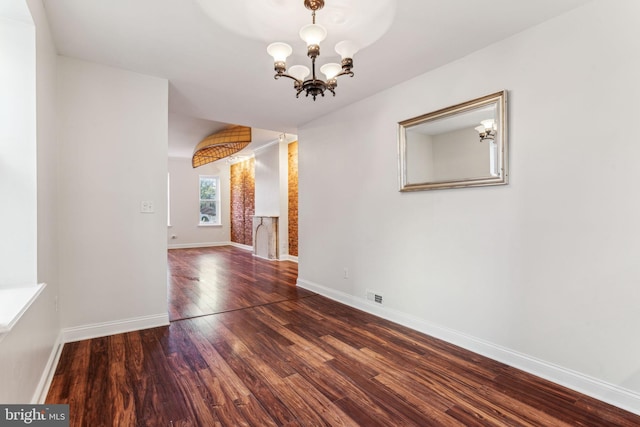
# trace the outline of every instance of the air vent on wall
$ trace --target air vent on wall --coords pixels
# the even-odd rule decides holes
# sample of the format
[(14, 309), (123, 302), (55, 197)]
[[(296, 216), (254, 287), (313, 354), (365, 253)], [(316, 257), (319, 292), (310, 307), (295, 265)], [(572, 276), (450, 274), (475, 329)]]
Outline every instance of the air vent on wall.
[(383, 300), (381, 293), (368, 290), (367, 289), (366, 298), (367, 300), (380, 304), (382, 304)]

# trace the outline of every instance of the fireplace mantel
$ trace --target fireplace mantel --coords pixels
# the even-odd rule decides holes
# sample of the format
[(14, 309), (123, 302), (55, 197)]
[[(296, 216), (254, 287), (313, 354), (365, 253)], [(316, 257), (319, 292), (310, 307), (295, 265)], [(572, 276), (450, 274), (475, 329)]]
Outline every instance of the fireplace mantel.
[(253, 252), (254, 256), (271, 260), (275, 260), (279, 259), (278, 246), (278, 216), (269, 216), (253, 215)]

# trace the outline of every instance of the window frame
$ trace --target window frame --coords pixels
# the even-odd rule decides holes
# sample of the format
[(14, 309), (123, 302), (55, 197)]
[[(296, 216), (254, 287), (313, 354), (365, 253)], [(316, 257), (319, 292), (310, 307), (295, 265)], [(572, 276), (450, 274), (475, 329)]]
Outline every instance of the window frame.
[[(216, 175), (199, 175), (198, 184), (198, 226), (221, 226), (221, 213), (220, 190), (220, 177)], [(212, 199), (202, 199), (202, 194), (201, 189), (203, 180), (214, 180), (215, 184), (215, 197)], [(209, 220), (203, 221), (203, 215), (201, 210), (202, 202), (213, 202), (215, 205), (215, 211), (216, 213), (214, 221)]]

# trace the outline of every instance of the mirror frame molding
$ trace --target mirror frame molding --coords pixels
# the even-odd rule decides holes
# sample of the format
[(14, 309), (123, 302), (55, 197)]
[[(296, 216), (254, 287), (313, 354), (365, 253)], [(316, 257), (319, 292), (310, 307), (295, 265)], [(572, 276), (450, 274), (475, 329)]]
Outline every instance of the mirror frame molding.
[[(502, 185), (508, 184), (508, 155), (507, 112), (507, 90), (498, 92), (442, 109), (402, 121), (398, 123), (398, 151), (400, 192), (454, 188)], [(483, 107), (492, 104), (496, 104), (498, 125), (496, 141), (498, 158), (497, 160), (498, 176), (491, 176), (468, 179), (437, 181), (408, 184), (407, 179), (407, 152), (406, 129), (412, 126), (444, 118)]]

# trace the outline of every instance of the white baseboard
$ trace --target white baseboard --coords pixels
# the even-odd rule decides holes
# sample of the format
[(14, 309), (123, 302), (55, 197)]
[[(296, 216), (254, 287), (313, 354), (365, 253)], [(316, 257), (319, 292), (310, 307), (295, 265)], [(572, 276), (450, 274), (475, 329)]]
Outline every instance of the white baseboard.
[(241, 249), (243, 249), (249, 251), (253, 251), (253, 246), (246, 245), (234, 242), (230, 242), (227, 244)]
[(431, 323), (417, 317), (395, 310), (380, 306), (366, 300), (302, 279), (298, 278), (297, 286), (317, 293), (331, 299), (429, 335), (498, 361), (605, 402), (636, 414), (640, 415), (640, 394), (580, 373), (562, 367), (460, 332)]
[(169, 249), (192, 249), (210, 247), (231, 246), (235, 247), (249, 251), (253, 251), (253, 246), (246, 245), (234, 242), (226, 241), (228, 242), (214, 242), (196, 243), (174, 244), (170, 244), (166, 247)]
[(228, 246), (233, 244), (230, 242), (204, 242), (202, 243), (196, 243), (174, 244), (168, 244), (167, 247), (169, 249), (190, 249), (206, 247)]
[(161, 326), (169, 325), (169, 319), (167, 313), (162, 314), (142, 317), (112, 322), (107, 322), (62, 329), (57, 338), (38, 384), (32, 398), (32, 403), (37, 404), (44, 404), (59, 361), (64, 344), (70, 342), (101, 337), (121, 333)]
[(69, 328), (62, 329), (63, 341), (65, 343), (72, 342), (122, 333), (162, 326), (169, 326), (169, 318), (166, 312), (161, 314), (153, 315), (102, 323), (92, 324)]
[(253, 255), (254, 257), (269, 261), (290, 261), (298, 263), (298, 258), (293, 256), (287, 255), (281, 255), (277, 258), (269, 258), (262, 256), (254, 254)]
[(44, 404), (59, 361), (64, 343), (63, 340), (63, 334), (61, 330), (53, 346), (52, 350), (34, 394), (31, 403), (36, 404)]
[(252, 254), (254, 258), (258, 258), (263, 260), (275, 262), (278, 261), (280, 261), (280, 259), (273, 258), (269, 258), (259, 255), (255, 254)]
[[(299, 257), (290, 255), (286, 254), (288, 255), (282, 255), (277, 259), (271, 259), (255, 255), (256, 257), (267, 260), (274, 261), (292, 261), (297, 263), (298, 262), (298, 258)], [(239, 243), (234, 242), (230, 242), (229, 245), (242, 249), (253, 252), (254, 249), (253, 246), (244, 245)]]

